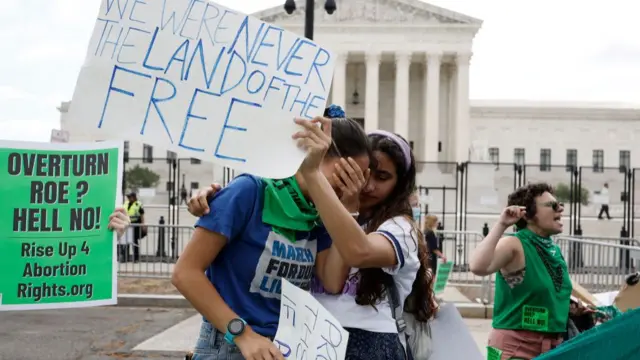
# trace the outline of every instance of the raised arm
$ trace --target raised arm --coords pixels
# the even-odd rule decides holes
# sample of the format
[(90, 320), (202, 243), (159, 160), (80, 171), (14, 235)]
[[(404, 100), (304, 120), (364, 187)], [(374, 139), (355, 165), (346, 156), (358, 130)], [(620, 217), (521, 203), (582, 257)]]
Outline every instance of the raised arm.
[[(307, 186), (307, 191), (319, 213), (325, 227), (328, 231), (335, 246), (344, 260), (349, 266), (361, 268), (372, 267), (386, 267), (398, 265), (396, 251), (393, 244), (383, 234), (373, 233), (367, 235), (351, 214), (343, 205), (326, 178), (319, 169), (326, 153), (332, 142), (331, 137), (331, 121), (327, 119), (317, 118), (312, 121), (297, 118), (295, 122), (306, 129), (293, 135), (294, 139), (299, 140), (299, 144), (307, 150), (307, 155), (300, 169)], [(322, 124), (322, 128), (318, 127), (318, 123)]]
[[(326, 291), (334, 294), (341, 293), (349, 276), (351, 267), (343, 259), (337, 247), (330, 244), (332, 243), (329, 232), (322, 234), (325, 238), (318, 242), (323, 245), (328, 244), (331, 248), (318, 254), (316, 265), (316, 277), (320, 279)], [(369, 168), (365, 173), (349, 174), (345, 167), (338, 164), (333, 175), (335, 184), (340, 188), (341, 195), (340, 200), (342, 204), (350, 213), (352, 217), (356, 218), (359, 213), (359, 200), (360, 192), (366, 184), (369, 174)], [(345, 164), (346, 159), (341, 159), (341, 163)]]
[[(327, 249), (318, 253), (316, 260), (315, 275), (320, 281), (324, 289), (331, 294), (337, 294), (341, 293), (348, 278), (351, 267), (343, 260), (338, 250), (335, 246), (330, 245)], [(329, 234), (326, 234), (327, 241), (331, 244), (331, 239), (329, 238)]]
[(525, 215), (525, 211), (523, 207), (517, 206), (510, 206), (503, 210), (498, 223), (493, 227), (489, 233), (472, 252), (469, 263), (471, 272), (480, 276), (486, 276), (494, 273), (508, 265), (514, 258), (519, 244), (519, 240), (513, 236), (503, 237), (505, 231)]

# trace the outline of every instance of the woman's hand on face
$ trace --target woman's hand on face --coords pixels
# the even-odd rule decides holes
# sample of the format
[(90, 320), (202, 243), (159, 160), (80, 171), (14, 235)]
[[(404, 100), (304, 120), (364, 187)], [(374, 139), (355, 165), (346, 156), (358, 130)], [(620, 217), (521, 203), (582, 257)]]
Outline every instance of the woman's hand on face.
[(357, 163), (351, 158), (341, 158), (335, 165), (336, 169), (332, 176), (334, 181), (342, 193), (341, 200), (344, 206), (351, 212), (357, 212), (359, 209), (359, 197), (360, 193), (366, 184), (370, 175), (370, 169), (366, 169), (364, 173), (361, 170)]
[(209, 213), (209, 199), (217, 193), (221, 189), (220, 185), (216, 183), (212, 183), (209, 188), (203, 188), (197, 191), (196, 194), (191, 197), (188, 203), (188, 210), (193, 216), (200, 217)]
[(235, 341), (245, 360), (284, 360), (284, 357), (282, 353), (271, 340), (251, 331), (236, 338)]
[(292, 138), (297, 141), (298, 147), (306, 151), (307, 154), (300, 168), (302, 174), (309, 174), (318, 171), (324, 157), (332, 143), (331, 132), (331, 120), (323, 117), (317, 117), (312, 120), (299, 119), (295, 119), (295, 123), (303, 127), (303, 130), (293, 134)]
[(118, 237), (122, 237), (129, 226), (131, 222), (129, 217), (124, 208), (120, 207), (115, 209), (115, 211), (110, 215), (109, 219), (108, 228), (117, 232)]

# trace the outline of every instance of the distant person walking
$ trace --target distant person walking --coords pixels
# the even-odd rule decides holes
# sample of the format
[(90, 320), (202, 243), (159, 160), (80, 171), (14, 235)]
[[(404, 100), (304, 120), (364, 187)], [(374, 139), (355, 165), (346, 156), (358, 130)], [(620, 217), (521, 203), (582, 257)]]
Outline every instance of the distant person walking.
[(604, 183), (603, 187), (599, 192), (600, 199), (601, 203), (601, 207), (599, 212), (598, 219), (603, 219), (603, 214), (606, 214), (608, 220), (612, 219), (611, 218), (609, 212), (609, 204), (610, 200), (609, 195), (608, 183)]
[(180, 204), (181, 206), (184, 202), (184, 205), (188, 205), (187, 197), (188, 193), (186, 188), (183, 183), (181, 188), (180, 195)]

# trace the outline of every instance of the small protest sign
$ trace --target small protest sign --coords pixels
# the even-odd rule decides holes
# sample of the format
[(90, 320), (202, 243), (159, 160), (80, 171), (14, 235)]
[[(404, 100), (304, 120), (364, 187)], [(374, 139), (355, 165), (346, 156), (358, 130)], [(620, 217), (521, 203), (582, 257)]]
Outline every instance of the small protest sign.
[(335, 60), (328, 49), (277, 26), (229, 9), (208, 0), (174, 0), (152, 1), (102, 0), (85, 62), (78, 78), (67, 121), (76, 131), (87, 133), (101, 139), (120, 138), (166, 147), (180, 156), (196, 158), (264, 177), (285, 178), (293, 175), (305, 156), (290, 136), (300, 129), (293, 121), (294, 117), (310, 119), (323, 113), (333, 76)]
[(121, 185), (122, 143), (103, 142), (81, 145), (0, 141), (0, 215), (0, 281), (0, 311), (82, 307), (116, 304), (117, 298), (117, 270), (114, 233), (107, 228), (109, 217), (118, 202), (118, 196)]
[(447, 262), (443, 263), (439, 263), (437, 268), (435, 276), (434, 291), (435, 294), (439, 294), (443, 292), (448, 284), (449, 278), (453, 268), (453, 262)]
[(297, 287), (286, 280), (282, 279), (281, 307), (279, 325), (274, 342), (282, 352), (285, 358), (300, 359), (343, 360), (345, 357), (349, 334), (331, 314), (309, 293)]

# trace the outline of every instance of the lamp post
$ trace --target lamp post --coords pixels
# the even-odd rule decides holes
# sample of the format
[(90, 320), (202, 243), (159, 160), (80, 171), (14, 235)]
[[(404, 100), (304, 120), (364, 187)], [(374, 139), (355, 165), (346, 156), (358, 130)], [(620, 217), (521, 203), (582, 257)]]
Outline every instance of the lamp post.
[[(315, 0), (306, 0), (305, 11), (305, 37), (313, 41), (314, 25), (314, 20)], [(335, 0), (326, 0), (324, 8), (326, 12), (330, 15), (334, 13), (337, 8)], [(285, 11), (290, 15), (296, 10), (296, 5), (295, 0), (286, 0), (284, 7)]]

